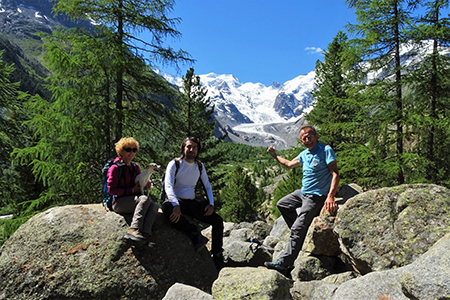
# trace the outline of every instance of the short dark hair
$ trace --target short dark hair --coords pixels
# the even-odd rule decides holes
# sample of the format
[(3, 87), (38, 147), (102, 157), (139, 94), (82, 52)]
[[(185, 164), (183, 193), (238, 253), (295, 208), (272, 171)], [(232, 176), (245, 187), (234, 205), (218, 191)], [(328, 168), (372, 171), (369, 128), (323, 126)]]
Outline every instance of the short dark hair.
[(304, 125), (300, 128), (299, 133), (304, 129), (309, 128), (310, 128), (313, 134), (317, 134), (317, 132), (315, 128), (311, 125)]
[(197, 156), (194, 158), (197, 159), (200, 153), (201, 149), (201, 143), (198, 139), (198, 138), (191, 136), (192, 137), (188, 137), (183, 140), (181, 146), (181, 158), (184, 158), (185, 156), (184, 150), (187, 142), (189, 141), (193, 142), (197, 144)]

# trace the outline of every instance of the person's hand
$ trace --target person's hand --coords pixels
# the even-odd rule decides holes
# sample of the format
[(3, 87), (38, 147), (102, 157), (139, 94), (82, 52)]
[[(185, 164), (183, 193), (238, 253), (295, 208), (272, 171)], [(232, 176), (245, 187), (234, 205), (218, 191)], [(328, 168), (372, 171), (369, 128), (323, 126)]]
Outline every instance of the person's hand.
[(140, 192), (140, 186), (138, 181), (133, 187), (132, 190), (132, 194), (138, 194), (136, 193)]
[(174, 223), (177, 223), (179, 220), (181, 216), (181, 210), (179, 205), (177, 205), (173, 207), (173, 211), (169, 218), (170, 221)]
[(271, 146), (270, 146), (267, 151), (272, 157), (275, 157), (276, 156), (276, 152), (275, 147)]
[(148, 182), (145, 187), (144, 189), (148, 190), (151, 189), (152, 183), (153, 182), (149, 181)]
[(337, 211), (338, 207), (334, 199), (334, 197), (330, 196), (328, 196), (325, 202), (325, 206), (326, 210), (327, 210), (332, 213), (336, 211)]
[(214, 206), (210, 204), (208, 204), (205, 208), (205, 212), (204, 216), (210, 216), (214, 211)]

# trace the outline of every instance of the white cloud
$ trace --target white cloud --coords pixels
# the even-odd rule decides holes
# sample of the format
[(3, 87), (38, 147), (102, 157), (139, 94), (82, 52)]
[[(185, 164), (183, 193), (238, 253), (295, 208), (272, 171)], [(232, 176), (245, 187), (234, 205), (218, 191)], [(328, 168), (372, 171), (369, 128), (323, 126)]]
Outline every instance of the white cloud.
[(308, 52), (308, 54), (314, 54), (319, 53), (320, 55), (323, 51), (323, 49), (315, 47), (306, 47), (304, 50)]

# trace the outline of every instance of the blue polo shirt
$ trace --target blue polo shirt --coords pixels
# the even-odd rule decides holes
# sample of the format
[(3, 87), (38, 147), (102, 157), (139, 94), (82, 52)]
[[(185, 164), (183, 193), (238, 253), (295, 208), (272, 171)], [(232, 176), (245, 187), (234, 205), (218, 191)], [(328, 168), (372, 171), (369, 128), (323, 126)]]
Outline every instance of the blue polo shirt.
[(331, 147), (320, 142), (311, 150), (307, 149), (301, 152), (297, 157), (303, 165), (303, 175), (301, 192), (304, 194), (313, 194), (321, 196), (328, 194), (331, 185), (332, 175), (328, 168), (329, 163), (336, 160), (335, 153)]

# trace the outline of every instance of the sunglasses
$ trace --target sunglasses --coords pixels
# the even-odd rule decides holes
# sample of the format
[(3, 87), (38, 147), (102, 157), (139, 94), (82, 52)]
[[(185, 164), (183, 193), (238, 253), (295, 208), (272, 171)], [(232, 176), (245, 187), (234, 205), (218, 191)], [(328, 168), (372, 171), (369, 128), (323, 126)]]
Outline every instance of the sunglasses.
[(131, 152), (132, 151), (136, 153), (138, 150), (137, 148), (123, 148), (123, 150), (127, 152)]

